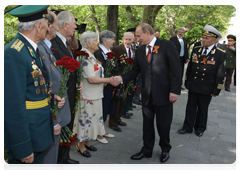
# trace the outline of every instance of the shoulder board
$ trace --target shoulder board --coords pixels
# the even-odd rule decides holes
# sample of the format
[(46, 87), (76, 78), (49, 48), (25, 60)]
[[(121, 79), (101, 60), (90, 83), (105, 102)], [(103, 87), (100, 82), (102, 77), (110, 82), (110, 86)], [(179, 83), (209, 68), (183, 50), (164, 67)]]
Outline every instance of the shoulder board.
[(197, 47), (193, 47), (196, 48), (200, 48), (204, 46), (195, 46)]
[(216, 49), (221, 51), (225, 53), (226, 53), (226, 51), (218, 47)]
[(20, 52), (22, 48), (24, 45), (24, 44), (21, 40), (17, 39), (12, 45), (10, 48), (12, 48), (18, 51), (19, 52)]

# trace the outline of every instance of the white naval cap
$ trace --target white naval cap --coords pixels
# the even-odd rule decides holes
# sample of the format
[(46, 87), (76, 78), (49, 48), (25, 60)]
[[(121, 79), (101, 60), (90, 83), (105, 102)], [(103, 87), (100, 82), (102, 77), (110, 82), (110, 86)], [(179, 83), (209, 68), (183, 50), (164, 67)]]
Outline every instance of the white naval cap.
[(204, 28), (205, 33), (204, 31), (203, 35), (207, 36), (211, 36), (217, 38), (222, 38), (222, 36), (218, 30), (214, 27), (210, 25), (206, 25)]

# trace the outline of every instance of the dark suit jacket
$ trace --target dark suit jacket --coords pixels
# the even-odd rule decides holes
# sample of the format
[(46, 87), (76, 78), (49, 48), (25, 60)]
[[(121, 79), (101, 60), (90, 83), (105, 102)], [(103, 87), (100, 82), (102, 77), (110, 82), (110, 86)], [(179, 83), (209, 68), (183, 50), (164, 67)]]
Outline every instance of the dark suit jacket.
[(117, 55), (121, 57), (121, 58), (120, 62), (118, 59), (118, 74), (122, 74), (123, 71), (125, 66), (126, 66), (126, 64), (125, 60), (128, 58), (125, 46), (123, 45), (125, 44), (121, 44), (121, 45), (116, 46), (112, 48), (112, 52), (116, 53)]
[(208, 95), (212, 94), (217, 95), (219, 95), (223, 85), (223, 81), (225, 76), (226, 60), (226, 55), (225, 51), (215, 46), (212, 49), (208, 54), (207, 56), (208, 56), (206, 64), (200, 62), (203, 61), (203, 57), (201, 56), (203, 48), (202, 46), (197, 46), (193, 48), (193, 49), (190, 61), (188, 65), (188, 66), (185, 78), (185, 84), (188, 90), (192, 91), (193, 92)]
[[(68, 90), (67, 91), (69, 102), (71, 113), (73, 112), (75, 104), (76, 98), (76, 84), (77, 80), (76, 71), (73, 73), (71, 73), (69, 79), (67, 83)], [(54, 55), (57, 60), (61, 59), (63, 57), (67, 56), (71, 56), (71, 55), (64, 44), (63, 43), (61, 39), (57, 36), (53, 39), (51, 41)], [(75, 59), (75, 56), (74, 57)]]
[[(176, 46), (179, 56), (180, 56), (181, 46), (179, 41), (177, 37), (178, 36), (175, 36), (169, 39), (172, 41), (173, 41)], [(188, 51), (187, 46), (187, 42), (186, 38), (183, 37), (184, 47), (184, 57), (183, 55), (184, 59), (184, 60), (186, 64), (186, 60), (189, 59)]]
[(122, 75), (123, 83), (128, 82), (134, 78), (140, 73), (142, 77), (142, 103), (147, 106), (149, 99), (150, 95), (152, 95), (153, 100), (156, 105), (161, 106), (165, 105), (170, 104), (169, 99), (169, 93), (180, 94), (181, 88), (181, 68), (179, 56), (176, 48), (173, 42), (170, 41), (157, 39), (154, 46), (159, 46), (158, 53), (152, 53), (151, 58), (149, 64), (146, 56), (146, 45), (141, 46), (136, 52), (133, 67), (128, 73)]
[[(102, 52), (103, 52), (101, 48), (99, 46), (99, 50), (98, 50), (94, 52), (94, 56), (101, 62), (102, 62), (102, 65), (105, 70), (106, 65), (106, 61), (108, 60), (105, 60), (103, 55)], [(112, 69), (110, 77), (113, 76), (119, 75), (118, 74), (118, 63), (115, 63), (115, 67)], [(115, 87), (113, 86), (112, 85), (108, 83), (106, 87), (105, 85), (105, 88), (111, 87)]]

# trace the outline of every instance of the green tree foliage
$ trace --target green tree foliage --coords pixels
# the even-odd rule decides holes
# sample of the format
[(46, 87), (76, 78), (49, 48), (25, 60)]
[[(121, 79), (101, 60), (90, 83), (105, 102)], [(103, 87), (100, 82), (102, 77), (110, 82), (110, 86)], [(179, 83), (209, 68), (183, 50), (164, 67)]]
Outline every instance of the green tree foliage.
[[(176, 31), (178, 27), (182, 27), (186, 28), (185, 36), (187, 39), (189, 44), (196, 42), (201, 36), (202, 30), (204, 26), (208, 24), (213, 26), (217, 28), (223, 35), (225, 34), (229, 25), (230, 18), (234, 16), (236, 10), (233, 6), (227, 5), (165, 5), (158, 11), (156, 16), (151, 17), (150, 19), (152, 23), (148, 23), (154, 26), (154, 28), (159, 29), (161, 32), (160, 39), (168, 39), (171, 37), (176, 35)], [(107, 13), (108, 5), (93, 5), (95, 13), (90, 9), (90, 5), (51, 5), (48, 9), (61, 9), (66, 10), (72, 13), (77, 20), (77, 24), (86, 23), (87, 25), (86, 30), (96, 31), (97, 25), (100, 31), (107, 29)], [(144, 10), (148, 9), (150, 11), (159, 8), (153, 6), (152, 5), (150, 9), (143, 5), (119, 5), (118, 10), (118, 16), (117, 29), (118, 27), (117, 39), (121, 42), (123, 34), (127, 29), (135, 27), (142, 22), (143, 22), (143, 18), (147, 18), (144, 14)], [(4, 16), (4, 43), (5, 45), (13, 39), (17, 33), (17, 29), (16, 25), (18, 20), (14, 17), (7, 13)], [(15, 7), (11, 5), (7, 6), (5, 10)], [(92, 20), (94, 16), (97, 20)], [(77, 37), (80, 38), (80, 35), (77, 34)]]

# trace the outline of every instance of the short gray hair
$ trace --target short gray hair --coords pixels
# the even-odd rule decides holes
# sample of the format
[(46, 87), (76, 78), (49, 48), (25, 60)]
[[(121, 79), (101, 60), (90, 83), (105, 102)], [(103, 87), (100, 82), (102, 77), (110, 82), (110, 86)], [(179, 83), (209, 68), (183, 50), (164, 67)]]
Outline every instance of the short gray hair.
[(40, 21), (43, 25), (44, 24), (46, 19), (44, 18), (39, 19), (34, 21), (26, 22), (22, 22), (18, 21), (17, 25), (18, 29), (18, 32), (22, 32), (32, 30), (35, 26), (36, 23)]
[(91, 31), (87, 31), (83, 33), (80, 38), (80, 42), (82, 46), (82, 47), (87, 48), (88, 46), (87, 45), (87, 41), (89, 41), (92, 45), (92, 43), (95, 37), (96, 38), (97, 37), (97, 33)]
[(185, 29), (183, 27), (179, 27), (177, 31), (178, 33), (179, 30), (183, 30), (185, 33)]
[(99, 37), (100, 44), (103, 44), (103, 41), (105, 38), (108, 42), (108, 39), (116, 37), (115, 36), (115, 35), (112, 31), (106, 30), (102, 30), (104, 31), (100, 32)]
[(126, 34), (131, 34), (132, 35), (132, 39), (134, 39), (134, 34), (131, 32), (125, 32), (123, 35), (124, 38)]
[(70, 13), (71, 15), (71, 13), (67, 11), (62, 11), (57, 15), (58, 19), (58, 27), (61, 28), (62, 27), (64, 23), (71, 24), (72, 20)]

